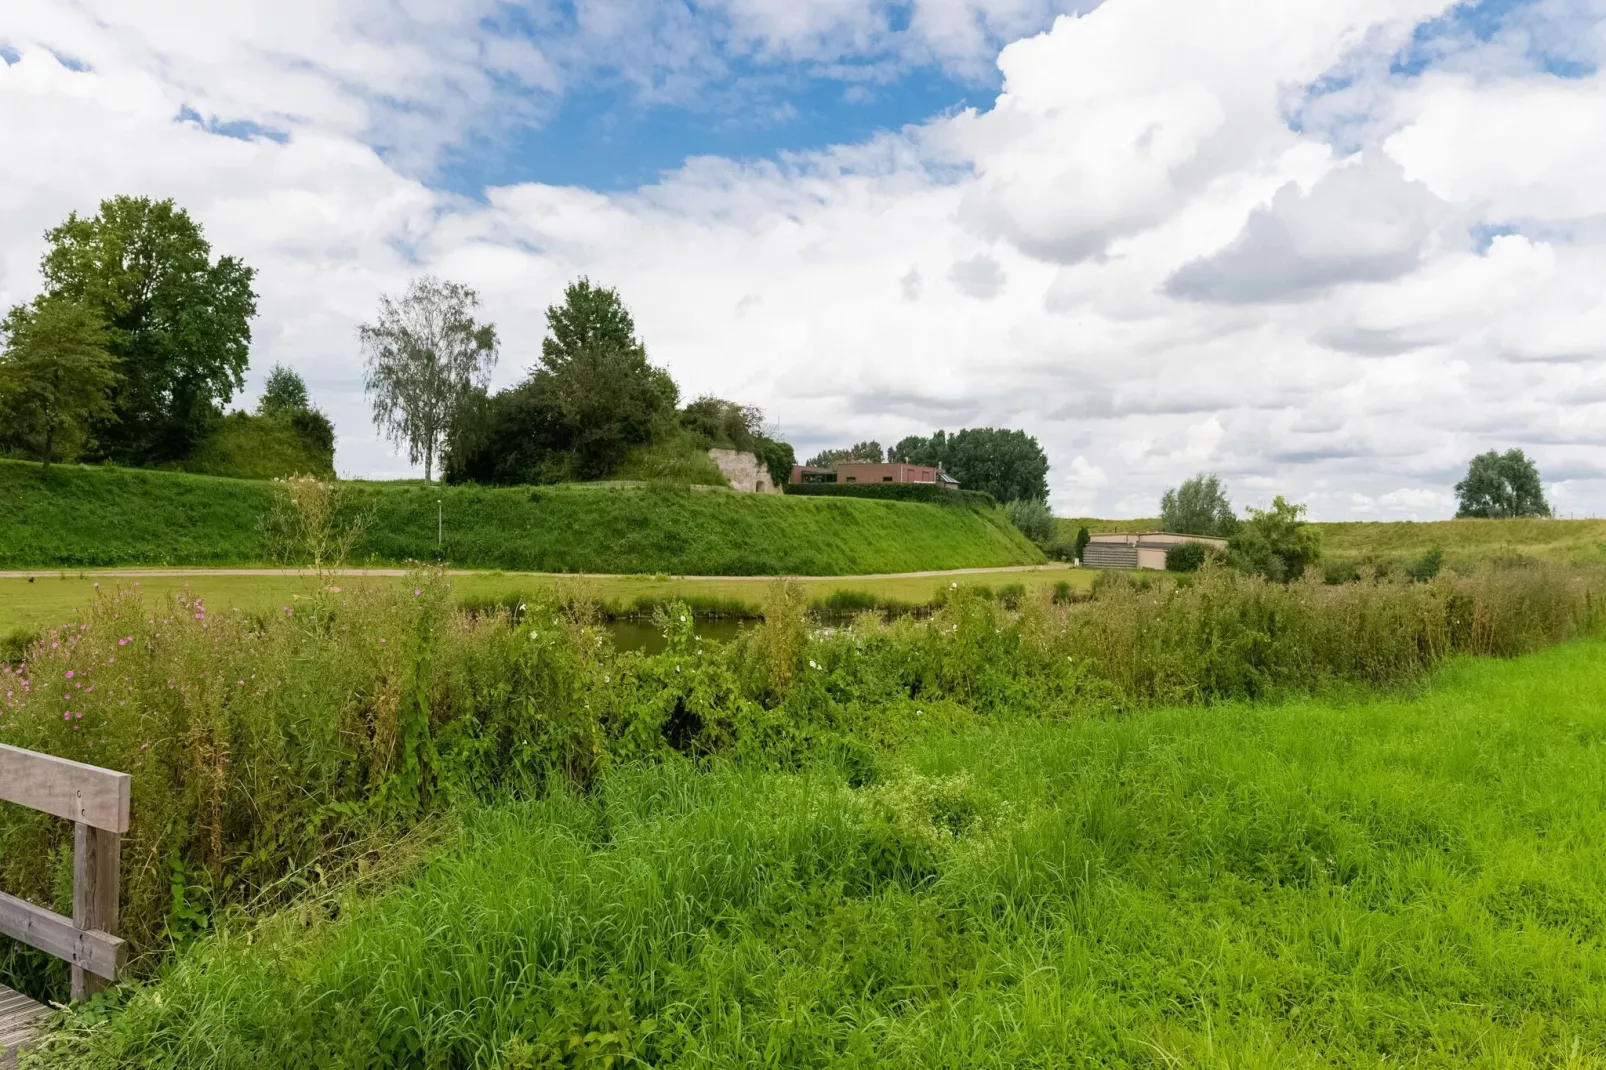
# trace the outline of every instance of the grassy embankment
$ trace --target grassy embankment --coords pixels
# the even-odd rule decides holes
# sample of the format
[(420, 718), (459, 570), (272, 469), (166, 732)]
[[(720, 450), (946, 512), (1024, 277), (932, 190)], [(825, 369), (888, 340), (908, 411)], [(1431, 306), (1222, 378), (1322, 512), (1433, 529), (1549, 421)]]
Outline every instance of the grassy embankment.
[(672, 1065), (1063, 1066), (1599, 1065), (1606, 1056), (1606, 704), (1606, 644), (1595, 638), (1512, 662), (1458, 660), (1419, 690), (1384, 698), (1314, 699), (1063, 718), (961, 708), (939, 698), (889, 708), (903, 739), (883, 750), (831, 749), (797, 770), (667, 760), (608, 771), (588, 791), (462, 809), (440, 852), (388, 893), (330, 895), (251, 927), (202, 940), (116, 1010), (85, 1011), (55, 1042), (60, 1066), (122, 1066)]
[[(1454, 519), (1423, 522), (1317, 522), (1312, 525), (1321, 533), (1324, 565), (1370, 565), (1402, 570), (1434, 549), (1442, 551), (1446, 567), (1469, 568), (1491, 561), (1521, 557), (1568, 564), (1606, 564), (1606, 520), (1523, 519), (1519, 520)], [(1082, 525), (1094, 533), (1159, 530), (1159, 518), (1116, 520), (1092, 518), (1056, 518), (1056, 538), (1069, 543)]]
[[(445, 560), (457, 567), (530, 571), (699, 575), (844, 575), (1037, 563), (1043, 557), (999, 512), (863, 500), (829, 500), (649, 487), (478, 488), (358, 483), (352, 493), (373, 518), (352, 556), (355, 564), (396, 565), (412, 560)], [(222, 566), (263, 564), (258, 522), (276, 492), (270, 483), (152, 471), (59, 466), (47, 473), (32, 463), (0, 462), (0, 569), (154, 565)], [(437, 553), (437, 500), (444, 514), (444, 548)]]

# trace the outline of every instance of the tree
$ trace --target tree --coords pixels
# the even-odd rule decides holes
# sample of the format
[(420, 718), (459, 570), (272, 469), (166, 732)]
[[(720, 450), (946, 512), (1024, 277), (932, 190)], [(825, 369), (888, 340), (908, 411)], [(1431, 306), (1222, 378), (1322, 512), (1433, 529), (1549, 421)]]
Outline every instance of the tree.
[(406, 445), (410, 463), (424, 462), (426, 483), (432, 479), (435, 456), (443, 447), (466, 396), (474, 389), (484, 390), (495, 363), (498, 345), (494, 325), (477, 323), (473, 315), (479, 304), (478, 294), (467, 286), (427, 276), (414, 280), (400, 299), (382, 296), (377, 322), (360, 326), (359, 335), (365, 351), (365, 390), (372, 404), (375, 423), (395, 445)]
[(1054, 533), (1054, 520), (1051, 510), (1045, 501), (1028, 498), (1009, 502), (1006, 506), (1006, 512), (1013, 525), (1024, 535), (1034, 543), (1040, 546), (1047, 545)]
[(1228, 559), (1239, 570), (1255, 573), (1277, 581), (1291, 581), (1299, 578), (1307, 567), (1320, 558), (1320, 533), (1303, 520), (1307, 509), (1303, 504), (1290, 504), (1279, 494), (1268, 511), (1249, 508), (1250, 519), (1242, 524), (1229, 542)]
[(45, 236), (50, 245), (41, 262), (47, 298), (78, 302), (105, 323), (106, 348), (115, 359), (121, 376), (111, 390), (109, 410), (95, 417), (98, 453), (127, 464), (151, 464), (183, 458), (202, 436), (243, 381), (251, 338), (249, 323), (257, 311), (252, 269), (233, 256), (213, 259), (200, 227), (172, 201), (120, 196), (102, 202), (97, 216), (85, 218), (74, 213)]
[(53, 461), (74, 458), (90, 441), (91, 426), (112, 417), (110, 395), (119, 381), (117, 358), (109, 352), (106, 328), (94, 311), (75, 301), (56, 297), (13, 309), (0, 327), (7, 344), (0, 361), (0, 409), (10, 436), (47, 466)]
[(1161, 498), (1161, 525), (1164, 530), (1179, 533), (1228, 537), (1235, 531), (1238, 523), (1223, 485), (1217, 475), (1201, 473), (1183, 482), (1179, 488), (1168, 489)]
[(841, 462), (858, 463), (884, 463), (885, 455), (879, 442), (873, 440), (857, 443), (847, 449), (830, 449), (824, 450), (810, 458), (806, 463), (808, 467), (834, 467)]
[(308, 390), (302, 377), (293, 370), (281, 364), (277, 364), (271, 370), (266, 381), (257, 409), (258, 415), (269, 416), (308, 410), (310, 406)]
[(1001, 502), (1023, 499), (1048, 500), (1047, 458), (1036, 439), (1019, 430), (994, 428), (963, 429), (951, 436), (940, 430), (930, 437), (910, 436), (900, 441), (889, 454), (891, 460), (903, 463), (940, 466), (965, 488), (988, 492)]
[(1493, 518), (1550, 517), (1551, 510), (1544, 496), (1540, 475), (1534, 462), (1520, 449), (1513, 448), (1502, 454), (1492, 450), (1474, 457), (1470, 463), (1466, 477), (1454, 486), (1459, 502), (1457, 517)]

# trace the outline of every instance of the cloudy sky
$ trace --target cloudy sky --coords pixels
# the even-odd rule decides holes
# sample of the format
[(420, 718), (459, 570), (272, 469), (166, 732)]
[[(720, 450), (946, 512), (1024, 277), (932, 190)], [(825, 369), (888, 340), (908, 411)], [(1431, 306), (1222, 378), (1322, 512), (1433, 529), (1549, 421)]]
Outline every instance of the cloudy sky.
[(1437, 518), (1453, 513), (1452, 485), (1475, 452), (1518, 445), (1537, 457), (1558, 513), (1606, 512), (1606, 0), (1103, 0), (330, 0), (6, 0), (0, 7), (0, 306), (33, 296), (44, 229), (116, 192), (174, 198), (202, 223), (214, 247), (258, 268), (261, 300), (245, 403), (275, 361), (296, 367), (337, 423), (342, 474), (401, 476), (409, 467), (373, 434), (362, 395), (355, 327), (413, 275), (430, 271), (476, 286), (505, 340), (496, 383), (517, 382), (538, 353), (545, 309), (579, 273), (621, 288), (655, 360), (670, 368), (688, 396), (708, 391), (761, 406), (802, 455), (822, 446), (985, 424), (1027, 428), (1049, 452), (1053, 503), (1061, 514), (1152, 515), (1159, 492), (1200, 469), (1220, 472), (1242, 505), (1289, 493), (1320, 518)]

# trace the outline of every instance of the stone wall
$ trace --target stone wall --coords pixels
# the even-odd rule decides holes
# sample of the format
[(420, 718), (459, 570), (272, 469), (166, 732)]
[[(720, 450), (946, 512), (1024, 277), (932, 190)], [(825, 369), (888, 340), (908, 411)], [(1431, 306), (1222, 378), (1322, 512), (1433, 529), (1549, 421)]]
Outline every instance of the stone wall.
[(780, 493), (780, 488), (775, 486), (766, 467), (760, 463), (756, 455), (750, 452), (722, 449), (709, 449), (708, 454), (735, 491), (770, 493)]

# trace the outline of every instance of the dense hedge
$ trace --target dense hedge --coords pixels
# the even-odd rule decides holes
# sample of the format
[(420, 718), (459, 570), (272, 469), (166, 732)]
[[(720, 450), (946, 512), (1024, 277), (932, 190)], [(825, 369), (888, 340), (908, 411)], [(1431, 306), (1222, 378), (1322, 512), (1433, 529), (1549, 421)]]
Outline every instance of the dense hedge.
[(985, 492), (950, 488), (928, 483), (804, 483), (785, 485), (785, 493), (789, 495), (854, 497), (948, 505), (961, 505), (978, 508), (989, 508), (998, 504), (993, 496)]

